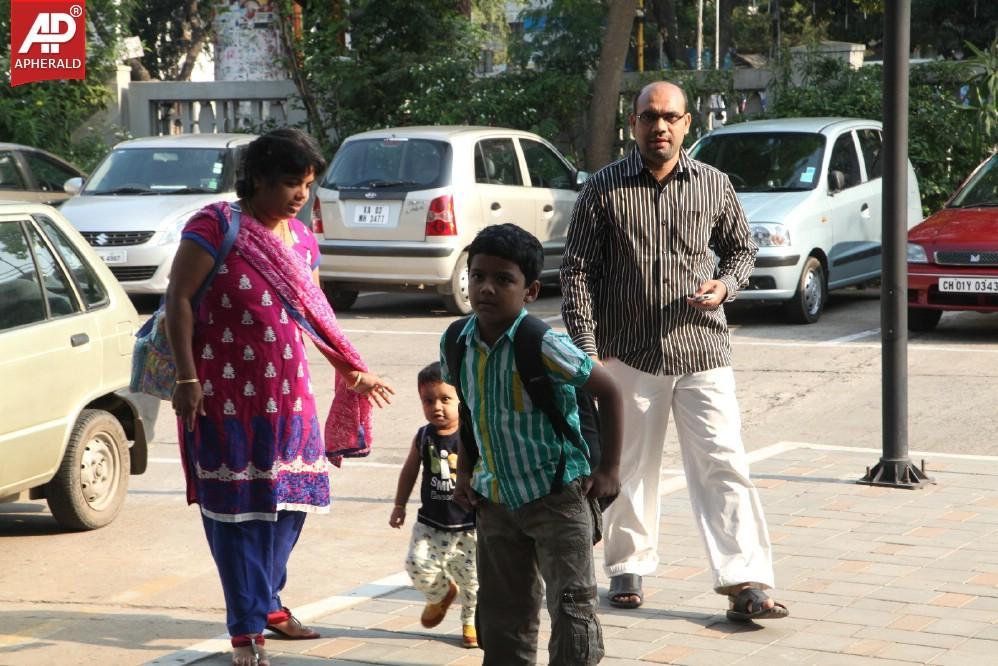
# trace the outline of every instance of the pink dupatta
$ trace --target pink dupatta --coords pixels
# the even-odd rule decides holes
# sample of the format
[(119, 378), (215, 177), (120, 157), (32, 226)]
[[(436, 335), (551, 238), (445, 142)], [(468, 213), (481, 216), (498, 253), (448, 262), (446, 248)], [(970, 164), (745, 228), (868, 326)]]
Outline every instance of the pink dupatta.
[[(312, 282), (312, 273), (297, 254), (255, 219), (241, 214), (239, 231), (233, 248), (253, 265), (273, 288), (302, 331), (308, 335), (327, 359), (340, 361), (365, 373), (368, 368), (339, 326), (334, 313), (321, 289)], [(372, 441), (372, 407), (367, 398), (351, 390), (342, 376), (335, 371), (334, 396), (324, 428), (325, 451), (328, 459), (339, 467), (343, 457), (363, 457), (370, 453)], [(234, 203), (229, 208), (238, 208)]]

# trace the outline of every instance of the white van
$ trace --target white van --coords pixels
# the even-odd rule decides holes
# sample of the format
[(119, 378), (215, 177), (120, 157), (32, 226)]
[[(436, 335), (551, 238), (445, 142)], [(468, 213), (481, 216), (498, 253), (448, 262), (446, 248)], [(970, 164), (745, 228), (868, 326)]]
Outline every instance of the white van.
[[(846, 118), (797, 118), (754, 121), (724, 126), (704, 136), (691, 148), (690, 155), (727, 173), (746, 212), (759, 252), (748, 287), (739, 292), (738, 301), (784, 301), (789, 319), (798, 323), (814, 323), (820, 318), (829, 290), (855, 285), (881, 277), (882, 199), (882, 129), (881, 122)], [(922, 220), (919, 184), (909, 161), (908, 172), (907, 229)]]

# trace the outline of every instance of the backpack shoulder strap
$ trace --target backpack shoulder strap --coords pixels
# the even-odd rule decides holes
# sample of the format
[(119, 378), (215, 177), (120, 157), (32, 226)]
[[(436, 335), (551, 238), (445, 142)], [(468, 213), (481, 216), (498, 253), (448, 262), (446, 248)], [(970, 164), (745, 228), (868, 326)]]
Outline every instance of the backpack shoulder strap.
[(444, 338), (444, 355), (449, 373), (459, 401), (459, 437), (468, 460), (474, 463), (478, 458), (479, 454), (471, 421), (472, 417), (461, 384), (461, 373), (463, 361), (467, 348), (465, 340), (460, 335), (471, 316), (458, 319), (451, 323), (447, 329)]
[(448, 327), (445, 334), (444, 353), (448, 370), (459, 399), (461, 403), (465, 403), (461, 382), (461, 367), (467, 347), (464, 339), (459, 336), (471, 317), (463, 317), (452, 322)]
[(514, 338), (514, 351), (516, 367), (523, 385), (534, 405), (543, 411), (551, 422), (555, 432), (585, 453), (588, 449), (579, 439), (575, 430), (570, 426), (555, 400), (555, 387), (545, 366), (542, 349), (543, 337), (551, 327), (542, 320), (529, 314), (520, 323)]

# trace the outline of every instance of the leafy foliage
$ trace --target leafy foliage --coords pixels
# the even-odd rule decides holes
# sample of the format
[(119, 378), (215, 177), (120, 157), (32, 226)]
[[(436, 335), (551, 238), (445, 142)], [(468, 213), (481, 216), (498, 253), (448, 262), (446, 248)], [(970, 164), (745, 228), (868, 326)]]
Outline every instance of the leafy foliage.
[(188, 80), (196, 58), (208, 45), (211, 34), (213, 9), (211, 0), (146, 0), (136, 3), (129, 24), (130, 34), (137, 35), (142, 41), (145, 52), (140, 61), (153, 78), (163, 80)]
[[(507, 126), (531, 130), (566, 147), (574, 159), (583, 141), (576, 131), (591, 94), (587, 76), (598, 57), (605, 6), (598, 0), (553, 0), (542, 15), (526, 12), (523, 19), (534, 29), (512, 38), (508, 53), (510, 65), (506, 72), (484, 77), (475, 75), (483, 49), (494, 44), (496, 24), (505, 20), (499, 0), (476, 0), (470, 4), (475, 21), (459, 11), (459, 4), (451, 0), (428, 0), (417, 4), (404, 0), (357, 0), (339, 20), (307, 13), (305, 30), (298, 47), (305, 94), (314, 98), (325, 127), (341, 139), (364, 130), (390, 126), (459, 124)], [(346, 48), (343, 35), (350, 32), (350, 49)]]
[[(94, 114), (104, 108), (112, 95), (106, 83), (114, 75), (117, 62), (118, 44), (115, 38), (127, 21), (128, 5), (114, 0), (90, 0), (87, 4), (87, 15), (92, 29), (87, 37), (86, 79), (78, 81), (45, 81), (10, 87), (10, 53), (6, 50), (0, 57), (0, 68), (7, 77), (6, 84), (0, 91), (0, 140), (41, 147), (74, 162), (83, 169), (90, 170), (108, 150), (90, 138), (75, 143), (70, 136)], [(10, 3), (0, 3), (0, 43), (8, 44), (10, 40)]]

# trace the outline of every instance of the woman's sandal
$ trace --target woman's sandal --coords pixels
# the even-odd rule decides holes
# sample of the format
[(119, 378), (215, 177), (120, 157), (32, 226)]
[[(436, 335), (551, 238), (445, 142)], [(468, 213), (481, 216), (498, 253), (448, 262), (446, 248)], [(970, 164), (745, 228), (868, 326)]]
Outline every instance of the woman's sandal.
[(727, 617), (731, 622), (745, 623), (758, 619), (779, 619), (789, 616), (789, 611), (786, 606), (777, 602), (770, 608), (765, 608), (764, 603), (771, 598), (758, 588), (744, 588), (735, 595), (728, 595), (731, 607), (727, 612)]
[[(276, 611), (268, 614), (266, 629), (272, 632), (281, 638), (287, 640), (307, 640), (319, 638), (320, 634), (302, 624), (291, 612), (287, 607), (282, 607), (281, 611)], [(276, 626), (287, 622), (288, 626), (283, 629)], [(293, 631), (286, 631), (290, 629)]]
[(265, 644), (265, 639), (262, 634), (233, 636), (230, 641), (233, 648), (232, 661), (233, 666), (270, 666), (270, 661), (263, 647)]

